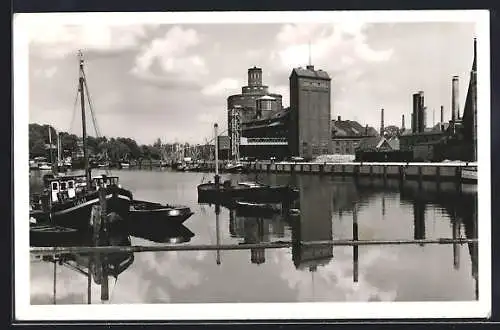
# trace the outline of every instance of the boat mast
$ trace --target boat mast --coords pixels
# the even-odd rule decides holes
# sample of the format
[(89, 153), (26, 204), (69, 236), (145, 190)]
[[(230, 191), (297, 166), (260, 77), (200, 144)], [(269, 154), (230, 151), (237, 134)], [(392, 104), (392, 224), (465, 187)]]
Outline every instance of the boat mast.
[(60, 135), (60, 131), (57, 135), (57, 154), (58, 166), (61, 161), (61, 146)]
[(52, 139), (51, 130), (51, 126), (48, 127), (49, 143), (49, 159), (52, 166), (53, 161), (52, 152)]
[(87, 187), (90, 187), (91, 181), (91, 174), (89, 166), (88, 153), (86, 144), (87, 136), (86, 128), (85, 109), (84, 81), (85, 77), (84, 78), (84, 73), (83, 62), (84, 64), (83, 53), (80, 51), (78, 51), (79, 61), (79, 88), (81, 99), (81, 104), (82, 126), (82, 134), (84, 157), (84, 161), (86, 180)]

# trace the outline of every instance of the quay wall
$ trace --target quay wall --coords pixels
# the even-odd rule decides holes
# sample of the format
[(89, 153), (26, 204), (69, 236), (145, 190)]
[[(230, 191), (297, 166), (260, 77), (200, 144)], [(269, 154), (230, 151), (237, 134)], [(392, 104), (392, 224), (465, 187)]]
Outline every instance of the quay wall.
[[(404, 180), (414, 180), (445, 181), (463, 182), (468, 181), (476, 182), (478, 181), (464, 178), (463, 171), (477, 171), (477, 163), (380, 163), (315, 163), (290, 163), (282, 162), (278, 163), (264, 162), (250, 162), (245, 164), (249, 172), (288, 173), (300, 173), (316, 175), (350, 176), (357, 177), (398, 178)], [(214, 161), (211, 162), (205, 162), (201, 164), (201, 170), (214, 171)], [(219, 168), (223, 169), (222, 162)]]

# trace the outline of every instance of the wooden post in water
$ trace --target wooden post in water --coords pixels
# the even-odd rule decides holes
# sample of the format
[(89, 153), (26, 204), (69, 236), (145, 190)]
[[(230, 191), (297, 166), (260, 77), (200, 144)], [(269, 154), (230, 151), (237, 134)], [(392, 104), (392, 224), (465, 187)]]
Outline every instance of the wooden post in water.
[[(220, 234), (219, 223), (220, 205), (218, 204), (215, 205), (216, 225), (216, 244), (218, 248), (220, 245)], [(220, 251), (221, 250), (217, 249), (216, 254), (216, 261), (217, 265), (220, 265), (221, 263), (220, 255)]]
[(55, 254), (53, 258), (54, 263), (53, 274), (53, 304), (56, 305), (56, 272), (57, 262)]
[[(454, 269), (458, 270), (460, 267), (460, 247), (458, 243), (454, 243), (453, 246), (453, 263)], [(454, 214), (452, 221), (452, 237), (453, 239), (457, 239), (460, 235), (460, 224), (456, 222), (458, 220)], [(452, 213), (455, 213), (455, 209), (454, 212)]]
[(87, 285), (87, 304), (91, 304), (91, 285), (92, 275), (91, 270), (92, 258), (92, 254), (89, 254), (88, 263)]

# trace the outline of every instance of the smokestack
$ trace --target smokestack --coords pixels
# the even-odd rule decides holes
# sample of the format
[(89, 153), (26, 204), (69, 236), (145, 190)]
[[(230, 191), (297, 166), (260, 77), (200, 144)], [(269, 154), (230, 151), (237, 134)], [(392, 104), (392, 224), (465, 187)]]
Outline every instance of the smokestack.
[(402, 118), (402, 127), (401, 127), (404, 132), (405, 129), (405, 117), (403, 113)]
[(440, 123), (443, 124), (444, 122), (444, 108), (441, 104), (440, 111)]
[(418, 101), (418, 132), (423, 132), (426, 124), (425, 119), (426, 121), (425, 114), (425, 108), (424, 103), (425, 105), (424, 98), (424, 93), (423, 91), (419, 91), (418, 96), (419, 100)]
[(421, 131), (423, 132), (427, 126), (427, 120), (428, 114), (427, 107), (424, 106), (422, 110), (422, 129)]
[(365, 128), (365, 136), (368, 136), (368, 125), (366, 125)]
[(412, 133), (415, 133), (419, 131), (418, 126), (419, 128), (419, 114), (418, 116), (419, 110), (419, 94), (417, 93), (415, 94), (413, 94), (413, 102), (412, 121)]
[(459, 119), (459, 77), (457, 76), (453, 76), (452, 81), (452, 121), (455, 121)]
[(382, 136), (384, 136), (384, 110), (382, 107), (381, 112), (381, 117), (380, 134)]

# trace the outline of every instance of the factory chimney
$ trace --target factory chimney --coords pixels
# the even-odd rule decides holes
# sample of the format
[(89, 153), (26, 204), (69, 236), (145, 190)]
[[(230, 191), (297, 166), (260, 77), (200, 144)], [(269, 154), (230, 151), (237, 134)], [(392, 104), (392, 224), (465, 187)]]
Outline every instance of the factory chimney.
[(440, 123), (443, 124), (444, 122), (444, 108), (441, 104), (440, 111)]
[(422, 110), (422, 123), (421, 132), (424, 132), (426, 127), (427, 127), (428, 111), (427, 107), (425, 105)]
[(381, 112), (381, 119), (380, 130), (380, 134), (383, 138), (384, 134), (384, 110), (382, 107)]
[(453, 76), (452, 81), (452, 121), (454, 122), (459, 119), (459, 77), (457, 76)]
[(403, 132), (405, 129), (405, 118), (403, 113), (402, 118), (402, 125), (401, 128)]
[(423, 91), (419, 91), (418, 96), (418, 110), (417, 114), (418, 118), (418, 131), (419, 133), (424, 132), (424, 128), (426, 127), (426, 109), (424, 105), (425, 104), (424, 99), (424, 93)]

